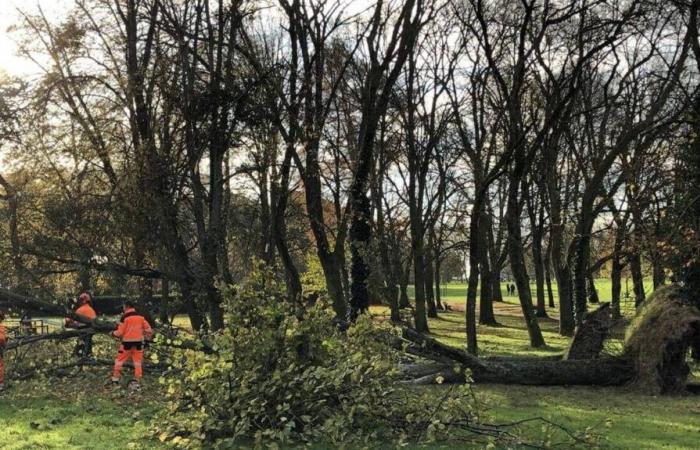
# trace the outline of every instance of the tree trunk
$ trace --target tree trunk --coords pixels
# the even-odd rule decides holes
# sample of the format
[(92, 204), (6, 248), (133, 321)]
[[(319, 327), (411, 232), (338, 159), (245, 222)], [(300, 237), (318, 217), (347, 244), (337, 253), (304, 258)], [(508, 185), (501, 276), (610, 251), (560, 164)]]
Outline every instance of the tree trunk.
[(641, 258), (639, 254), (635, 252), (629, 256), (630, 265), (630, 269), (632, 277), (633, 283), (633, 289), (635, 297), (635, 307), (638, 308), (642, 304), (645, 299), (645, 292), (643, 282), (643, 277), (641, 265)]
[(491, 285), (493, 300), (499, 302), (503, 302), (503, 296), (501, 286), (501, 277), (500, 270), (496, 269), (491, 265)]
[(411, 261), (413, 260), (409, 260), (405, 266), (401, 264), (398, 266), (400, 271), (399, 274), (399, 287), (400, 291), (399, 304), (399, 308), (401, 309), (410, 308), (410, 299), (408, 293), (408, 287), (410, 279), (410, 274), (412, 266)]
[(479, 277), (479, 261), (480, 257), (479, 244), (479, 212), (481, 209), (481, 198), (477, 196), (472, 210), (473, 212), (470, 220), (469, 245), (469, 268), (465, 317), (466, 323), (467, 345), (467, 352), (474, 356), (478, 356), (478, 349), (476, 321), (476, 300)]
[(479, 319), (479, 323), (483, 325), (497, 325), (493, 308), (493, 296), (491, 275), (491, 271), (489, 265), (489, 261), (486, 247), (482, 245), (481, 254), (481, 258), (482, 264), (480, 272), (480, 298)]
[[(513, 170), (508, 189), (508, 197), (506, 218), (508, 234), (507, 241), (508, 251), (511, 269), (517, 286), (519, 298), (530, 339), (530, 345), (535, 348), (546, 346), (541, 332), (533, 306), (528, 274), (525, 265), (520, 222), (520, 205), (518, 197), (521, 176), (519, 170)], [(516, 162), (516, 167), (520, 166), (523, 162)]]
[(414, 264), (414, 294), (415, 304), (414, 319), (416, 329), (421, 332), (427, 332), (429, 331), (428, 327), (426, 309), (425, 286), (423, 260), (422, 242), (415, 242), (413, 262)]
[(206, 287), (209, 310), (210, 326), (213, 331), (224, 329), (224, 314), (222, 304), (222, 299), (221, 294), (215, 285), (213, 279), (211, 284)]
[(621, 278), (623, 267), (619, 253), (617, 253), (613, 256), (611, 272), (611, 300), (612, 318), (614, 322), (621, 318)]
[(161, 298), (159, 312), (159, 317), (162, 324), (168, 324), (169, 322), (170, 296), (169, 281), (166, 277), (161, 279)]
[(416, 180), (416, 174), (410, 174), (409, 189), (409, 206), (411, 237), (411, 248), (413, 257), (414, 289), (415, 306), (414, 317), (416, 329), (421, 332), (428, 332), (428, 326), (426, 314), (425, 277), (425, 269), (424, 230), (422, 217), (423, 213), (421, 199), (421, 192), (417, 192), (419, 187), (420, 180)]
[(655, 291), (657, 289), (665, 284), (665, 273), (662, 264), (662, 260), (661, 256), (655, 252), (652, 253), (653, 261), (652, 259), (653, 277), (653, 287)]
[[(581, 206), (581, 218), (577, 230), (577, 236), (574, 240), (574, 263), (573, 280), (574, 314), (577, 326), (580, 326), (587, 311), (588, 293), (588, 277), (590, 253), (590, 232), (592, 224), (592, 218), (585, 208), (585, 206)], [(587, 225), (590, 221), (591, 226)]]
[(436, 305), (438, 309), (443, 310), (447, 308), (442, 304), (441, 291), (441, 261), (439, 257), (436, 257), (435, 262), (435, 295)]
[(269, 240), (270, 246), (267, 256), (269, 258), (268, 263), (272, 262), (272, 259), (275, 253), (272, 244), (276, 248), (285, 270), (287, 293), (288, 298), (293, 302), (301, 298), (302, 292), (301, 280), (297, 269), (289, 250), (286, 237), (286, 224), (285, 215), (288, 203), (289, 192), (288, 194), (291, 163), (294, 151), (294, 145), (287, 143), (285, 153), (280, 172), (280, 179), (279, 184), (275, 183), (272, 185), (271, 194), (273, 200), (272, 225), (270, 228), (271, 235)]
[[(544, 386), (591, 385), (610, 386), (623, 384), (631, 380), (635, 374), (634, 366), (629, 360), (618, 358), (601, 358), (593, 360), (559, 360), (548, 358), (497, 358), (477, 358), (469, 353), (440, 343), (433, 339), (417, 333), (413, 330), (403, 329), (403, 337), (416, 345), (408, 347), (408, 352), (440, 361), (451, 360), (471, 370), (471, 378), (476, 382), (525, 385), (540, 385)], [(440, 375), (445, 375), (446, 381), (465, 382), (463, 373), (457, 374), (452, 371), (454, 364), (445, 365)]]
[(395, 283), (390, 285), (386, 286), (386, 295), (389, 302), (390, 308), (390, 315), (391, 321), (395, 323), (400, 322), (401, 318), (400, 317), (399, 294), (399, 288)]
[[(356, 175), (356, 181), (360, 186), (354, 187), (351, 194), (354, 198), (350, 231), (351, 257), (350, 320), (354, 321), (361, 313), (368, 311), (370, 305), (369, 280), (370, 272), (369, 257), (371, 236), (370, 218), (371, 214), (370, 202), (364, 191), (365, 182), (358, 182), (359, 171)], [(369, 175), (360, 175), (360, 178), (365, 178)]]
[(564, 235), (565, 229), (561, 203), (561, 191), (558, 182), (556, 161), (556, 155), (551, 155), (545, 160), (549, 163), (546, 181), (549, 201), (550, 223), (550, 241), (549, 248), (551, 261), (558, 287), (559, 303), (560, 327), (559, 331), (562, 336), (572, 336), (575, 328), (571, 290), (571, 276), (569, 264), (564, 246)]
[[(544, 231), (544, 204), (537, 197), (532, 195), (526, 179), (525, 179), (522, 186), (523, 195), (530, 221), (531, 234), (532, 238), (532, 249), (533, 263), (535, 275), (536, 292), (537, 302), (536, 300), (536, 317), (547, 318), (544, 287), (544, 261), (542, 247), (542, 243)], [(545, 189), (538, 180), (537, 185), (539, 190)]]
[(180, 289), (182, 296), (192, 327), (195, 332), (201, 331), (205, 328), (206, 324), (205, 318), (199, 309), (195, 300), (191, 286), (184, 282), (179, 282)]
[(326, 282), (326, 286), (330, 297), (333, 303), (333, 308), (338, 318), (343, 320), (347, 320), (347, 306), (345, 300), (341, 270), (334, 254), (323, 252), (318, 252), (319, 257), (324, 273), (324, 277)]
[(427, 315), (431, 318), (438, 318), (437, 307), (435, 299), (434, 287), (433, 256), (432, 243), (430, 239), (426, 253), (424, 269), (425, 271), (424, 287), (426, 296), (426, 301), (428, 308)]
[(595, 286), (595, 284), (594, 279), (592, 274), (588, 274), (589, 294), (589, 300), (591, 304), (596, 304), (600, 303), (600, 302), (597, 290)]
[(551, 309), (555, 307), (554, 297), (553, 293), (551, 275), (551, 245), (546, 252), (546, 257), (544, 263), (544, 268), (548, 299), (548, 305)]
[(542, 233), (540, 229), (537, 232), (533, 231), (533, 237), (532, 235), (533, 242), (532, 244), (533, 260), (535, 268), (536, 291), (537, 299), (537, 317), (544, 318), (548, 317), (546, 310), (545, 291), (544, 261), (542, 255)]

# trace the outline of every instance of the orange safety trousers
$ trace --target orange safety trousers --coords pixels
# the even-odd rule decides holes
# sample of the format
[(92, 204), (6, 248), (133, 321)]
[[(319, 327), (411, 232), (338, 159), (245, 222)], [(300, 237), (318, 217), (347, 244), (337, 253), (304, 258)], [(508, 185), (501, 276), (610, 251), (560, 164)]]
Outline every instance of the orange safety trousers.
[(112, 379), (114, 381), (118, 381), (121, 376), (121, 371), (124, 364), (126, 362), (131, 358), (134, 366), (134, 373), (137, 380), (141, 379), (143, 375), (143, 371), (142, 364), (144, 351), (143, 350), (143, 342), (125, 342), (120, 345), (118, 353), (115, 362)]

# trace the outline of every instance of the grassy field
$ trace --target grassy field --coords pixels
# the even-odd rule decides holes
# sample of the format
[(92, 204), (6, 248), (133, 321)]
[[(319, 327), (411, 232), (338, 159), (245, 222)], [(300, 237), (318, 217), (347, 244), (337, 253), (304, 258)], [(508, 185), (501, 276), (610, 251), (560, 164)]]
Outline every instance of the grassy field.
[[(87, 370), (74, 377), (49, 381), (22, 382), (0, 396), (0, 449), (142, 449), (161, 448), (162, 444), (149, 432), (164, 412), (162, 391), (154, 380), (146, 380), (150, 383), (138, 397), (126, 397), (124, 390), (114, 390), (105, 384), (109, 376), (109, 367)], [(600, 447), (615, 449), (700, 449), (700, 398), (691, 396), (670, 398), (643, 396), (622, 388), (505, 386), (499, 385), (477, 385), (476, 391), (484, 412), (493, 422), (502, 423), (537, 417), (543, 417), (574, 430), (583, 430), (590, 426), (604, 436)], [(541, 349), (530, 349), (517, 298), (505, 296), (504, 302), (495, 304), (496, 317), (500, 325), (496, 327), (479, 326), (479, 346), (482, 355), (549, 355), (562, 352), (569, 340), (557, 334), (557, 309), (550, 310), (550, 318), (539, 321), (548, 347)], [(453, 284), (443, 287), (443, 299), (455, 309), (429, 321), (432, 334), (447, 344), (462, 347), (465, 343), (463, 307), (467, 286)], [(602, 301), (609, 299), (609, 281), (597, 280), (596, 284)], [(538, 423), (524, 430), (526, 436), (539, 436), (542, 424)], [(377, 316), (385, 316), (388, 311), (381, 307), (373, 307), (371, 313)], [(626, 313), (632, 314), (632, 300), (622, 304)], [(421, 387), (438, 392), (447, 386)], [(444, 448), (466, 448), (463, 444), (451, 446), (449, 441)]]
[[(487, 385), (477, 385), (477, 392), (484, 402), (487, 413), (497, 422), (517, 421), (534, 417), (544, 417), (572, 429), (581, 430), (591, 426), (605, 436), (601, 444), (604, 448), (619, 449), (700, 449), (700, 396), (676, 397), (655, 397), (638, 394), (623, 388), (575, 387), (546, 387)], [(518, 300), (516, 296), (504, 296), (504, 302), (495, 302), (495, 314), (500, 327), (478, 326), (479, 349), (481, 355), (544, 355), (562, 353), (570, 339), (558, 335), (558, 308), (547, 310), (551, 318), (539, 320), (547, 346), (543, 349), (534, 349), (528, 346), (528, 335), (522, 317)], [(449, 284), (442, 288), (442, 298), (456, 310), (443, 313), (436, 319), (429, 319), (429, 327), (434, 337), (449, 345), (464, 347), (466, 341), (464, 307), (466, 295), (466, 284)], [(601, 301), (610, 301), (610, 280), (598, 279), (596, 285)], [(634, 314), (633, 298), (624, 299), (625, 285), (623, 280), (623, 314), (630, 316)], [(619, 350), (622, 342), (612, 339), (606, 350), (613, 353)], [(374, 308), (372, 313), (382, 316), (388, 313), (384, 308)], [(700, 380), (700, 368), (693, 366), (695, 379)], [(530, 431), (535, 435), (539, 430), (539, 424)], [(652, 288), (651, 283), (645, 288), (648, 295)], [(444, 387), (434, 387), (430, 389), (444, 389)]]
[(137, 397), (127, 397), (124, 390), (113, 390), (111, 386), (104, 386), (109, 374), (93, 369), (69, 380), (33, 381), (13, 386), (12, 390), (0, 395), (0, 448), (10, 450), (61, 449), (146, 449), (159, 448), (160, 442), (150, 436), (147, 429), (152, 426), (154, 417), (164, 408), (159, 398), (159, 389), (143, 392)]

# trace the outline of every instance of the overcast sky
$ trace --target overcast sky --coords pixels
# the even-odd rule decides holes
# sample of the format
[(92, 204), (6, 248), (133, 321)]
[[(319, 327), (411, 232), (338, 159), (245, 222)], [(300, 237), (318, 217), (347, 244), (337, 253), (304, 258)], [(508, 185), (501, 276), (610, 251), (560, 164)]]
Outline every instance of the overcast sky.
[(5, 71), (12, 75), (22, 76), (37, 72), (37, 69), (31, 62), (17, 56), (16, 34), (8, 32), (8, 28), (13, 25), (17, 24), (19, 16), (18, 9), (28, 12), (35, 11), (40, 6), (49, 17), (59, 17), (69, 10), (73, 0), (0, 0), (0, 69)]

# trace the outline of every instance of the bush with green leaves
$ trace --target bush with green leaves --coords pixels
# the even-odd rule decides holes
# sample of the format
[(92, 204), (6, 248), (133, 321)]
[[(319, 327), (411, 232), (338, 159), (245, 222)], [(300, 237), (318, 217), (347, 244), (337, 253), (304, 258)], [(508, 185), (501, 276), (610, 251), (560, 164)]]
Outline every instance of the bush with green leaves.
[(380, 438), (386, 442), (434, 439), (447, 430), (450, 423), (470, 421), (473, 402), (466, 386), (450, 389), (449, 395), (436, 400), (406, 389), (396, 389), (399, 373), (399, 353), (386, 344), (393, 329), (364, 315), (344, 332), (339, 330), (331, 312), (318, 304), (300, 314), (297, 307), (287, 302), (284, 288), (266, 270), (258, 270), (234, 292), (228, 288), (223, 290), (226, 308), (226, 329), (211, 337), (215, 354), (187, 350), (174, 361), (179, 361), (182, 377), (167, 380), (175, 414), (170, 415), (169, 426), (157, 429), (163, 441), (178, 436), (178, 442), (198, 440), (226, 448), (239, 444), (299, 444), (313, 442), (332, 444), (370, 442)]

